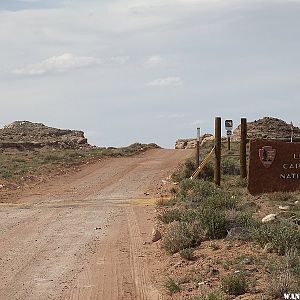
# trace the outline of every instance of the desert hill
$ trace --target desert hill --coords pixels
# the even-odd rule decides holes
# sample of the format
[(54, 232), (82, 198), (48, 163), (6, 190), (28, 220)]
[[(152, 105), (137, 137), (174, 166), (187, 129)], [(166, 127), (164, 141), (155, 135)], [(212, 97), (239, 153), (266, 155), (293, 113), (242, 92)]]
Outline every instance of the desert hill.
[[(293, 127), (293, 134), (294, 138), (299, 139), (300, 137), (300, 130), (297, 126), (292, 126), (291, 123), (288, 123), (280, 119), (271, 117), (264, 117), (264, 118), (247, 123), (247, 134), (249, 139), (270, 139), (289, 140), (291, 137), (291, 132)], [(233, 140), (240, 140), (240, 125), (233, 132)]]
[(0, 148), (16, 148), (21, 150), (26, 149), (32, 150), (41, 148), (45, 147), (49, 147), (57, 149), (77, 149), (85, 147), (90, 147), (84, 135), (84, 132), (75, 130), (66, 130), (49, 127), (41, 123), (34, 123), (27, 121), (17, 121), (3, 127), (0, 131)]

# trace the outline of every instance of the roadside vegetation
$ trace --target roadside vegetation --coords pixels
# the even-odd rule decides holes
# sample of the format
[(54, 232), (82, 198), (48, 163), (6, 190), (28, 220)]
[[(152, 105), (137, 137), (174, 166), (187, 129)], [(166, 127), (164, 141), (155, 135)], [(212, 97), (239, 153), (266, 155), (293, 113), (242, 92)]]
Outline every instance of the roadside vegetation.
[[(300, 293), (300, 228), (299, 224), (300, 216), (299, 193), (282, 193), (266, 194), (256, 198), (248, 194), (245, 181), (239, 179), (238, 157), (234, 156), (237, 150), (231, 150), (232, 155), (225, 158), (222, 165), (223, 175), (222, 187), (218, 188), (211, 181), (213, 174), (212, 165), (209, 177), (207, 171), (200, 174), (198, 179), (193, 180), (189, 179), (196, 166), (194, 159), (190, 159), (178, 169), (172, 178), (177, 184), (172, 197), (168, 202), (159, 202), (159, 208), (158, 219), (164, 232), (161, 244), (171, 263), (170, 267), (167, 272), (180, 287), (173, 294), (172, 299), (232, 299), (243, 294), (246, 299), (282, 299), (284, 292), (295, 293)], [(262, 222), (262, 218), (271, 213), (275, 213), (276, 217), (268, 222)], [(233, 145), (233, 149), (237, 149), (237, 145)], [(228, 150), (222, 150), (227, 154)], [(179, 263), (180, 267), (175, 268)]]
[(0, 150), (0, 178), (1, 190), (6, 189), (20, 187), (25, 183), (42, 181), (48, 177), (65, 174), (69, 172), (78, 170), (82, 165), (91, 163), (106, 157), (122, 157), (129, 156), (155, 148), (159, 147), (154, 144), (142, 144), (136, 143), (127, 147), (117, 148), (110, 147), (106, 148), (91, 147), (80, 150), (76, 149), (61, 150), (57, 149), (46, 148), (38, 150), (26, 150), (22, 151), (14, 149), (10, 149)]

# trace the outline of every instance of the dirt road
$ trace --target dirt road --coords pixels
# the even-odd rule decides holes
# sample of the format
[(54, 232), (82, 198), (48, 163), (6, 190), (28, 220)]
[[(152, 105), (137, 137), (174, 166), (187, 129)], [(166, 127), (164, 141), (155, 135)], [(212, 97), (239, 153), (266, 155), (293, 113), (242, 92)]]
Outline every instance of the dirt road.
[[(146, 243), (150, 240), (154, 219), (154, 205), (150, 198), (158, 197), (154, 192), (156, 187), (165, 179), (180, 162), (192, 155), (192, 151), (170, 150), (151, 150), (136, 157), (111, 159), (84, 167), (81, 171), (72, 176), (63, 178), (49, 185), (26, 192), (17, 204), (0, 204), (0, 300), (29, 299), (43, 300), (48, 299), (78, 299), (82, 300), (97, 299), (109, 300), (126, 299), (162, 299), (156, 286), (153, 285), (151, 271), (149, 267), (153, 262), (150, 254), (155, 244), (150, 245)], [(149, 192), (150, 196), (145, 196), (144, 192)]]

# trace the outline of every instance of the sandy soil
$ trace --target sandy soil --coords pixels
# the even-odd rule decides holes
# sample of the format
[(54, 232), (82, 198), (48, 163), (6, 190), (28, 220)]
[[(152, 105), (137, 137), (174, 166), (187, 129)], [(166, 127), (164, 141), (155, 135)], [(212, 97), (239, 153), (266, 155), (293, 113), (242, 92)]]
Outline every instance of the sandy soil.
[[(157, 192), (162, 180), (166, 178), (180, 162), (192, 155), (191, 151), (155, 149), (134, 157), (109, 159), (95, 164), (86, 166), (77, 174), (59, 179), (49, 184), (24, 192), (21, 198), (11, 204), (0, 204), (0, 300), (25, 299), (81, 299), (85, 300), (94, 299), (114, 300), (119, 299), (162, 299), (153, 279), (153, 269), (155, 262), (151, 253), (158, 245), (148, 244), (154, 224), (155, 208), (153, 199), (158, 197)], [(147, 191), (151, 195), (144, 195)]]

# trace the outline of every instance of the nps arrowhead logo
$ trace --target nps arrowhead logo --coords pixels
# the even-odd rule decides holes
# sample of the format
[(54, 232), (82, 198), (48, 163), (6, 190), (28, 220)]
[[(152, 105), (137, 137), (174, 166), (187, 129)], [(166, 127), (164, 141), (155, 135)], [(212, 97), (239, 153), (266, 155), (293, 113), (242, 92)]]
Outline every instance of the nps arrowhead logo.
[(276, 149), (273, 149), (272, 146), (265, 146), (260, 149), (259, 150), (259, 156), (260, 160), (265, 168), (269, 168), (273, 163), (275, 159), (276, 155)]

